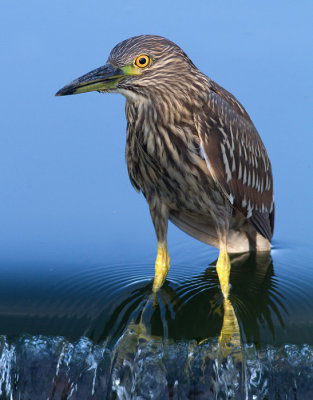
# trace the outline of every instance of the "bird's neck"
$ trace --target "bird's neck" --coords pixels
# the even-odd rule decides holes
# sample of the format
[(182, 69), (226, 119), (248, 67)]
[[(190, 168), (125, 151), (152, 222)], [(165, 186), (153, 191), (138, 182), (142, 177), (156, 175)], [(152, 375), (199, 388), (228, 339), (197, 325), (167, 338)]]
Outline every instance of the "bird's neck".
[(202, 110), (203, 105), (206, 101), (208, 92), (210, 89), (210, 79), (208, 78), (199, 71), (199, 73), (190, 80), (186, 80), (170, 78), (169, 81), (163, 80), (158, 81), (157, 85), (152, 85), (148, 87), (142, 86), (138, 82), (137, 86), (133, 85), (132, 88), (127, 88), (119, 89), (119, 92), (126, 97), (126, 109), (131, 108), (137, 117), (142, 112), (144, 117), (149, 112), (148, 120), (152, 123), (160, 123), (163, 125), (174, 124), (176, 125), (192, 119), (192, 115), (198, 108)]
[(163, 169), (167, 167), (166, 152), (164, 149), (176, 147), (175, 154), (179, 152), (179, 148), (187, 148), (192, 152), (197, 152), (196, 148), (199, 148), (199, 138), (193, 122), (193, 114), (194, 110), (176, 102), (169, 103), (165, 101), (154, 101), (148, 98), (144, 100), (134, 99), (127, 98), (126, 105), (127, 128), (126, 155), (128, 166), (134, 165), (141, 160), (138, 154), (144, 152), (153, 165), (161, 165)]

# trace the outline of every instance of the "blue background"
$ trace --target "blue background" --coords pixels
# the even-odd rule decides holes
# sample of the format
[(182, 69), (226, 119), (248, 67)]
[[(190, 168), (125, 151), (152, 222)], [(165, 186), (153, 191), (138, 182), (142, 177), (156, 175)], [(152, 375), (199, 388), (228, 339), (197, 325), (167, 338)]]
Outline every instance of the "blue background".
[[(313, 52), (313, 6), (311, 1), (264, 1), (260, 2), (242, 1), (217, 2), (213, 1), (148, 2), (135, 0), (127, 2), (56, 0), (52, 2), (22, 1), (2, 1), (0, 20), (1, 60), (0, 179), (0, 261), (74, 264), (152, 260), (155, 256), (156, 240), (145, 199), (134, 191), (129, 181), (124, 157), (126, 122), (124, 112), (124, 98), (119, 95), (100, 95), (96, 93), (56, 98), (55, 92), (73, 79), (105, 63), (111, 49), (116, 43), (130, 36), (148, 33), (162, 35), (179, 44), (201, 70), (236, 96), (245, 106), (256, 126), (268, 150), (274, 173), (276, 212), (274, 244), (279, 247), (294, 240), (310, 244), (312, 236), (312, 204)], [(183, 243), (194, 241), (171, 225), (169, 233), (170, 249), (188, 249)], [(195, 243), (193, 249), (205, 252), (205, 245)]]

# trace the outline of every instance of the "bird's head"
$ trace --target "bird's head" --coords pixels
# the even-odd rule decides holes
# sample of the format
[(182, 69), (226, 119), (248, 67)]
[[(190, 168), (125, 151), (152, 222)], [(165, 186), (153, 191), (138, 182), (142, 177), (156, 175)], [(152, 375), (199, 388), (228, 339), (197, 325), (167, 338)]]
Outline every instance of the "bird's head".
[(149, 97), (153, 93), (157, 91), (161, 91), (178, 95), (178, 87), (181, 88), (180, 92), (187, 92), (186, 88), (197, 75), (201, 74), (181, 48), (174, 43), (160, 36), (148, 35), (143, 35), (131, 38), (121, 42), (113, 48), (106, 64), (80, 77), (64, 87), (55, 94), (58, 96), (77, 94), (91, 91), (108, 92), (120, 92), (128, 98), (133, 98), (137, 96)]

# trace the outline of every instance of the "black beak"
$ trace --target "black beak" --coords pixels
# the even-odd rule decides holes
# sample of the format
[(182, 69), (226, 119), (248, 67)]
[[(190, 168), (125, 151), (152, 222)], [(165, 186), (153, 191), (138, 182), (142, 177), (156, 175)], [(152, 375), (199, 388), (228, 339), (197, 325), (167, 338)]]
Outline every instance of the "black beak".
[(56, 96), (60, 96), (76, 94), (92, 91), (102, 91), (113, 90), (116, 88), (117, 84), (125, 75), (123, 70), (108, 63), (103, 66), (92, 71), (84, 75), (65, 86), (56, 93)]

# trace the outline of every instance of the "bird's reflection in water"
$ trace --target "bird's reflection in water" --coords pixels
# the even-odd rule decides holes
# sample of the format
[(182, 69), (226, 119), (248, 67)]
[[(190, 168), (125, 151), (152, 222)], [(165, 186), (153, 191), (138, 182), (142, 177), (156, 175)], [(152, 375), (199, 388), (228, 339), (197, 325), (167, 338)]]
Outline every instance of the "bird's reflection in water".
[(220, 360), (225, 358), (229, 355), (232, 355), (236, 359), (241, 360), (241, 341), (240, 330), (236, 314), (233, 305), (229, 299), (224, 299), (223, 304), (224, 311), (223, 318), (223, 323), (219, 338), (219, 352)]
[(268, 328), (271, 332), (274, 341), (277, 321), (283, 326), (283, 317), (286, 313), (277, 287), (270, 254), (256, 255), (247, 254), (232, 258), (232, 267), (230, 277), (231, 288), (229, 299), (223, 299), (215, 266), (208, 267), (202, 274), (192, 277), (176, 288), (168, 281), (156, 294), (152, 293), (151, 283), (133, 291), (129, 301), (125, 300), (113, 313), (108, 325), (109, 329), (103, 335), (112, 334), (109, 343), (113, 351), (112, 381), (116, 383), (112, 391), (129, 390), (136, 381), (140, 388), (141, 381), (139, 377), (149, 375), (153, 387), (165, 382), (174, 394), (175, 382), (170, 380), (174, 377), (183, 385), (187, 383), (189, 394), (205, 393), (205, 399), (211, 393), (216, 393), (219, 398), (229, 398), (227, 392), (234, 390), (243, 398), (248, 391), (248, 383), (252, 373), (246, 360), (250, 357), (245, 343), (251, 342), (257, 345), (261, 337), (261, 329)]
[(208, 339), (219, 338), (220, 352), (221, 357), (225, 357), (230, 353), (240, 357), (240, 343), (253, 343), (257, 346), (261, 341), (261, 331), (266, 330), (270, 331), (274, 342), (275, 332), (273, 318), (279, 321), (281, 327), (285, 326), (282, 318), (287, 314), (274, 276), (272, 260), (269, 254), (263, 254), (245, 254), (231, 258), (232, 267), (230, 277), (231, 288), (229, 298), (224, 300), (220, 288), (215, 266), (210, 266), (201, 274), (188, 279), (177, 288), (168, 281), (156, 295), (151, 293), (151, 283), (133, 291), (130, 297), (121, 302), (111, 315), (100, 340), (110, 337), (109, 345), (114, 346), (125, 330), (131, 327), (132, 332), (147, 339), (156, 337), (171, 341), (190, 340), (200, 343)]

